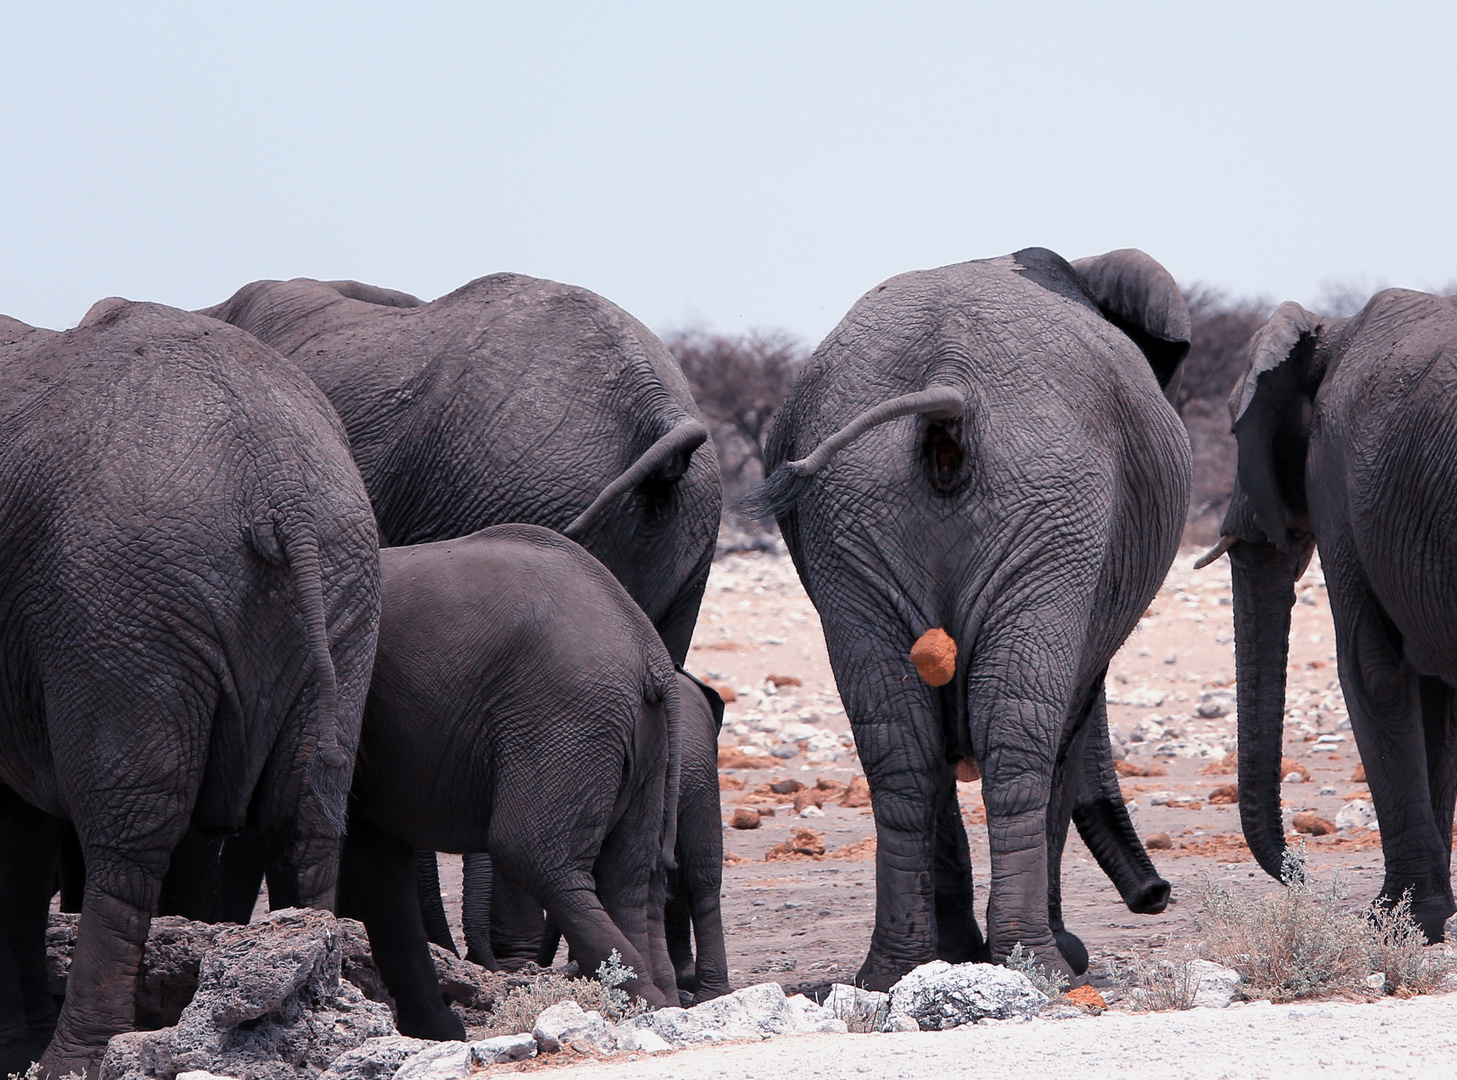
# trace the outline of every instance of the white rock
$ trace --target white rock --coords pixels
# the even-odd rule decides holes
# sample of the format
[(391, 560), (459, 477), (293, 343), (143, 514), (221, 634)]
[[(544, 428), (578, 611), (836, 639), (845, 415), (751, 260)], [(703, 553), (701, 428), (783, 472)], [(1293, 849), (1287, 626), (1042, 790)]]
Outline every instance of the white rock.
[(1162, 704), (1165, 698), (1164, 693), (1149, 687), (1139, 687), (1123, 695), (1111, 694), (1107, 696), (1108, 704), (1119, 704), (1145, 708), (1157, 707)]
[(1174, 797), (1172, 791), (1162, 790), (1149, 793), (1148, 798), (1149, 804), (1154, 806), (1165, 805)]
[(885, 1028), (886, 1032), (905, 1032), (920, 1031), (921, 1027), (914, 1017), (906, 1015), (890, 1016), (886, 1022)]
[(804, 995), (795, 995), (785, 998), (789, 1007), (797, 1012), (804, 1031), (822, 1033), (845, 1033), (848, 1029), (846, 1023), (827, 1008), (816, 1003)]
[(1387, 982), (1387, 978), (1385, 972), (1376, 972), (1367, 976), (1364, 981), (1368, 987), (1378, 992), (1384, 991)]
[(499, 1036), (469, 1044), (471, 1063), (478, 1066), (524, 1060), (536, 1056), (538, 1052), (538, 1045), (532, 1033), (523, 1033)]
[(1037, 989), (1023, 973), (998, 965), (968, 963), (955, 965), (938, 960), (917, 967), (890, 988), (891, 1017), (903, 1015), (914, 1017), (923, 1029), (943, 1030), (974, 1022), (984, 1017), (1004, 1019), (1014, 1016), (1035, 1016), (1050, 999)]
[(531, 1033), (540, 1051), (549, 1053), (556, 1052), (569, 1045), (585, 1046), (595, 1051), (606, 1052), (616, 1048), (616, 1033), (596, 1010), (585, 1011), (576, 1001), (566, 1000), (551, 1006), (538, 1015)]
[(805, 759), (808, 764), (830, 764), (841, 759), (846, 753), (838, 747), (818, 750), (812, 750), (806, 753)]
[(836, 1018), (847, 1021), (854, 1019), (869, 1020), (882, 1010), (889, 1007), (889, 997), (888, 993), (873, 991), (847, 984), (835, 983), (831, 988), (823, 1003), (825, 1008)]
[(176, 1080), (236, 1080), (231, 1077), (226, 1077), (203, 1070), (190, 1070), (176, 1074)]
[(1207, 960), (1198, 959), (1187, 962), (1187, 968), (1198, 983), (1191, 1006), (1197, 1008), (1227, 1008), (1237, 993), (1242, 979), (1238, 972)]
[(784, 994), (781, 984), (771, 982), (745, 988), (688, 1009), (669, 1007), (623, 1022), (619, 1027), (619, 1038), (628, 1030), (650, 1030), (674, 1047), (711, 1042), (769, 1037), (773, 1035), (845, 1030), (845, 1024), (809, 1001), (792, 1003)]
[(426, 1040), (397, 1035), (372, 1038), (333, 1061), (328, 1071), (321, 1076), (319, 1080), (391, 1080), (407, 1060), (413, 1055), (434, 1045)]
[(1339, 831), (1356, 828), (1371, 828), (1377, 826), (1377, 817), (1373, 807), (1367, 800), (1355, 799), (1345, 803), (1337, 813), (1334, 822)]
[(471, 1057), (468, 1043), (459, 1041), (446, 1041), (437, 1043), (408, 1057), (395, 1074), (393, 1080), (457, 1080), (470, 1074), (471, 1068)]
[(620, 1051), (649, 1053), (650, 1054), (670, 1051), (674, 1048), (654, 1031), (648, 1028), (619, 1031), (616, 1046)]
[(811, 803), (807, 805), (799, 812), (798, 817), (802, 818), (825, 817), (825, 812), (819, 807)]
[(1153, 742), (1165, 738), (1165, 727), (1160, 718), (1146, 718), (1135, 725), (1129, 736), (1130, 742)]

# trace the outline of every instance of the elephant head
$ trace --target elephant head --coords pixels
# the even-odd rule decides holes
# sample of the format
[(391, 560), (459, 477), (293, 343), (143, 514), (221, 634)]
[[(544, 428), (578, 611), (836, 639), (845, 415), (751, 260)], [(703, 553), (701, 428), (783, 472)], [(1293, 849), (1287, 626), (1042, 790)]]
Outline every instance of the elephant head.
[(1328, 367), (1329, 349), (1322, 348), (1345, 321), (1323, 320), (1294, 303), (1284, 303), (1252, 340), (1249, 370), (1231, 393), (1230, 410), (1238, 448), (1237, 482), (1217, 546), (1196, 565), (1203, 567), (1227, 550), (1231, 559), (1236, 637), (1240, 807), (1243, 830), (1253, 854), (1268, 874), (1281, 878), (1285, 847), (1280, 808), (1280, 793), (1286, 670), (1291, 611), (1295, 600), (1294, 586), (1316, 550), (1306, 498), (1306, 459), (1315, 412), (1315, 398)]

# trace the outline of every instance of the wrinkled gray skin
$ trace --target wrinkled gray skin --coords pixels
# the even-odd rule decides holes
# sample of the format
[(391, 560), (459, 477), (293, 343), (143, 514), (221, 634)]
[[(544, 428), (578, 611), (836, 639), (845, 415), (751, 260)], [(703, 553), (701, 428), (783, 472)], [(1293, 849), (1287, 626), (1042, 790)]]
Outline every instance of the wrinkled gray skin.
[[(686, 1005), (706, 1001), (730, 992), (721, 909), (723, 838), (717, 764), (717, 741), (723, 714), (722, 700), (714, 690), (680, 670), (678, 676), (682, 740), (675, 869), (669, 875), (669, 898), (665, 914), (667, 946), (676, 975), (680, 1000)], [(467, 958), (492, 970), (516, 970), (529, 961), (551, 965), (561, 937), (554, 923), (543, 923), (541, 907), (494, 870), (489, 854), (466, 854), (462, 921), (468, 947)]]
[[(1112, 769), (1102, 685), (1107, 665), (1154, 595), (1174, 556), (1187, 504), (1191, 469), (1187, 437), (1169, 402), (1188, 346), (1188, 314), (1169, 274), (1141, 252), (1123, 251), (1070, 265), (1046, 249), (901, 275), (865, 295), (817, 350), (779, 414), (768, 445), (765, 493), (824, 626), (831, 663), (872, 793), (878, 835), (876, 928), (857, 982), (882, 991), (914, 967), (937, 957), (954, 962), (1005, 958), (1018, 941), (1051, 969), (1085, 970), (1087, 950), (1062, 926), (1058, 869), (1070, 815), (1133, 911), (1161, 911), (1169, 896), (1132, 829)], [(992, 859), (987, 941), (975, 921), (968, 848), (955, 794), (953, 764), (970, 756), (980, 764)], [(922, 681), (908, 657), (914, 641), (939, 626), (959, 644), (955, 677), (941, 689)]]
[(1443, 940), (1443, 922), (1454, 913), (1450, 863), (1454, 801), (1457, 796), (1457, 721), (1454, 717), (1457, 654), (1457, 299), (1387, 289), (1349, 319), (1322, 319), (1293, 304), (1283, 304), (1252, 344), (1250, 369), (1230, 400), (1239, 451), (1238, 487), (1225, 520), (1222, 544), (1231, 557), (1236, 623), (1240, 808), (1245, 835), (1262, 868), (1279, 878), (1285, 849), (1279, 800), (1288, 638), (1295, 582), (1318, 546), (1334, 618), (1340, 681), (1380, 825), (1386, 873), (1378, 902), (1392, 905), (1410, 890), (1414, 918), (1432, 942)]
[[(647, 328), (612, 303), (584, 289), (514, 274), (482, 277), (427, 305), (407, 294), (350, 281), (256, 281), (206, 313), (243, 327), (296, 361), (324, 391), (343, 418), (387, 545), (411, 545), (469, 534), (491, 525), (521, 521), (551, 528), (578, 541), (613, 573), (656, 626), (675, 663), (685, 660), (712, 559), (721, 509), (718, 464), (685, 379), (670, 353)], [(432, 941), (451, 947), (433, 855), (422, 854), (420, 879)]]
[[(515, 274), (482, 277), (431, 303), (357, 282), (258, 281), (205, 313), (244, 328), (299, 364), (338, 409), (377, 514), (383, 544), (410, 545), (462, 536), (494, 524), (525, 521), (571, 535), (616, 576), (658, 629), (676, 664), (685, 659), (711, 563), (721, 508), (718, 466), (683, 374), (656, 336), (624, 311), (587, 290)], [(578, 521), (610, 486), (657, 445), (664, 454), (627, 491), (599, 506), (589, 522)]]
[[(174, 847), (188, 827), (218, 833), (256, 826), (295, 904), (332, 907), (347, 795), (377, 632), (379, 605), (377, 538), (373, 514), (337, 417), (317, 388), (296, 368), (248, 335), (211, 319), (154, 305), (111, 300), (97, 304), (76, 329), (59, 335), (0, 319), (0, 906), (0, 1074), (24, 1067), (56, 1029), (41, 1064), (53, 1076), (96, 1066), (110, 1036), (131, 1028), (141, 952)], [(58, 1025), (44, 980), (44, 933), (54, 861), (66, 821), (74, 825), (86, 865), (79, 935)]]
[(397, 1003), (401, 1032), (428, 1039), (465, 1038), (460, 1022), (442, 1001), (416, 897), (413, 850), (490, 852), (500, 873), (526, 890), (561, 928), (583, 970), (590, 973), (616, 949), (639, 976), (623, 988), (657, 1006), (678, 1000), (664, 937), (665, 876), (674, 846), (682, 704), (673, 665), (653, 627), (610, 574), (577, 545), (554, 532), (533, 526), (505, 524), (460, 539), (382, 551), (383, 605), (379, 643), (355, 775), (340, 892), (339, 914), (361, 918), (369, 930), (373, 955)]

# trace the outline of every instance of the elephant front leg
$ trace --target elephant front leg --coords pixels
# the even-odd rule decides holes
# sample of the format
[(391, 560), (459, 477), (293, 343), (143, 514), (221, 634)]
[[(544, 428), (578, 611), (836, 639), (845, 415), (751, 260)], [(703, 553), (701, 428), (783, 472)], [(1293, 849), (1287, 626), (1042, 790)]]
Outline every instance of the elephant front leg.
[[(1443, 835), (1438, 816), (1450, 823), (1452, 810), (1434, 811), (1433, 765), (1438, 779), (1450, 764), (1428, 760), (1429, 729), (1441, 727), (1436, 713), (1446, 711), (1440, 694), (1420, 692), (1419, 679), (1403, 660), (1399, 635), (1369, 592), (1349, 600), (1350, 583), (1342, 581), (1332, 591), (1332, 609), (1337, 632), (1341, 683), (1380, 825), (1385, 871), (1379, 902), (1392, 906), (1410, 891), (1413, 918), (1432, 943), (1443, 940), (1445, 922), (1454, 912), (1450, 880), (1450, 833)], [(1426, 719), (1426, 705), (1431, 704), (1431, 720)], [(1433, 740), (1439, 751), (1446, 741)]]
[(412, 1037), (436, 1040), (465, 1039), (464, 1025), (444, 1001), (426, 935), (416, 890), (414, 848), (355, 815), (351, 820), (341, 863), (339, 914), (359, 919), (365, 924), (375, 962), (397, 1005), (399, 1032)]
[(56, 1024), (56, 1011), (47, 983), (45, 937), (54, 866), (53, 858), (66, 826), (24, 802), (0, 785), (0, 1076), (23, 1072), (41, 1056), (51, 1038)]
[(938, 957), (951, 963), (986, 962), (989, 958), (985, 940), (976, 919), (972, 869), (966, 831), (961, 815), (954, 778), (948, 766), (941, 781), (941, 793), (937, 801), (935, 856), (935, 905)]

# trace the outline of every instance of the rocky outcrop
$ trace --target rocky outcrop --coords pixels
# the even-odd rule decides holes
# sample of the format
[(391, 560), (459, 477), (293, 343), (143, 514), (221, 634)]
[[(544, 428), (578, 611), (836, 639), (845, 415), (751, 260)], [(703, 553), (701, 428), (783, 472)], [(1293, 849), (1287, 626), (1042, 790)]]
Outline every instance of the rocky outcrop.
[(101, 1067), (101, 1080), (171, 1080), (183, 1071), (202, 1070), (244, 1080), (307, 1080), (329, 1070), (340, 1058), (372, 1039), (399, 1035), (386, 1005), (367, 999), (356, 985), (340, 977), (344, 948), (340, 923), (329, 913), (315, 910), (283, 909), (250, 926), (220, 925), (199, 964), (196, 992), (174, 1025), (157, 1030), (127, 1033), (111, 1040)]

